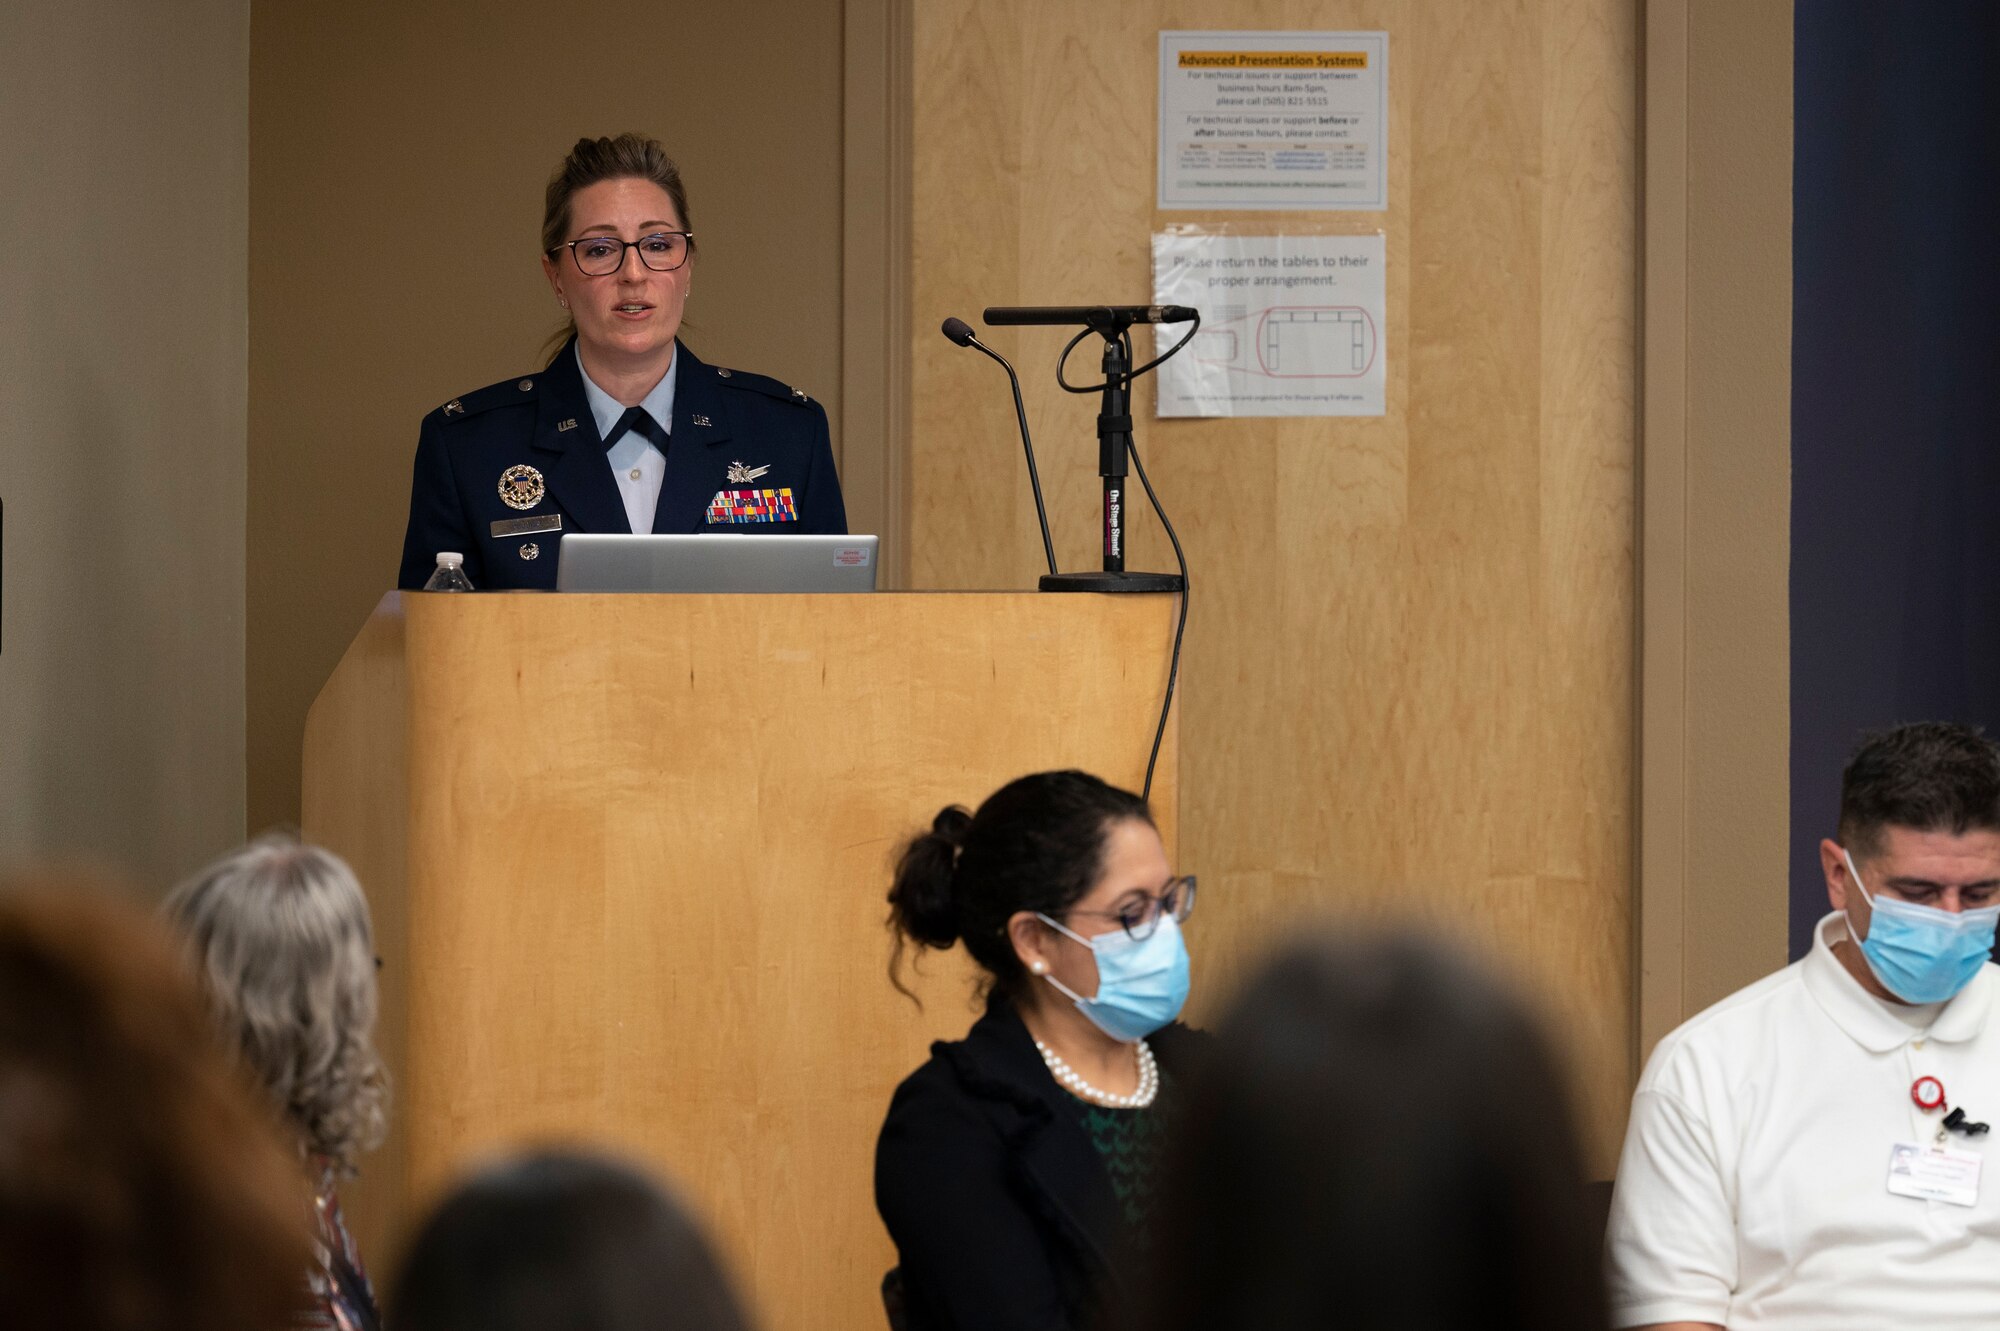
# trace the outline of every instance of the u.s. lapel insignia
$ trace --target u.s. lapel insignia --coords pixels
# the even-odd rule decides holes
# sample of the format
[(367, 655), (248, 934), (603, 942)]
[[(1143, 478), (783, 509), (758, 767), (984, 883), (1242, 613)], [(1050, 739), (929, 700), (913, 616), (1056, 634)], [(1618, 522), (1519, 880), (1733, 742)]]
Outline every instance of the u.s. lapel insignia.
[(704, 427), (708, 427), (712, 426), (712, 421), (708, 416), (700, 414), (695, 414), (692, 418), (692, 423), (697, 426)]
[(577, 422), (575, 418), (569, 418), (558, 423), (556, 428), (558, 432), (565, 432), (577, 428)]
[(750, 469), (740, 462), (732, 461), (727, 470), (726, 481), (731, 484), (746, 484), (752, 482), (765, 475), (770, 469), (770, 464)]
[(454, 399), (443, 405), (442, 414), (448, 416), (459, 414), (463, 414), (464, 410), (461, 400)]
[(543, 475), (534, 467), (523, 464), (508, 468), (500, 477), (498, 488), (500, 499), (509, 506), (518, 510), (531, 509), (541, 501), (546, 490)]

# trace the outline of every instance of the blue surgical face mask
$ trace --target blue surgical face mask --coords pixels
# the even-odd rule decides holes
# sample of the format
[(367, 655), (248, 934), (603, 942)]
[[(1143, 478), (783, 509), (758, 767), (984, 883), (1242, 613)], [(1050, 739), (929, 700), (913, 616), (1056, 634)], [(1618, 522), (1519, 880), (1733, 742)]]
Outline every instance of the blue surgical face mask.
[(1910, 1003), (1936, 1003), (1948, 1000), (1970, 983), (1991, 955), (2000, 918), (2000, 904), (1956, 913), (1892, 898), (1870, 896), (1847, 850), (1841, 851), (1854, 882), (1872, 909), (1867, 939), (1860, 941), (1859, 948), (1872, 973), (1892, 993)]
[(1083, 938), (1047, 915), (1038, 914), (1038, 919), (1093, 951), (1099, 978), (1095, 997), (1081, 997), (1050, 974), (1043, 977), (1071, 1000), (1083, 1015), (1115, 1040), (1130, 1042), (1145, 1037), (1176, 1019), (1190, 991), (1190, 962), (1178, 922), (1170, 915), (1161, 914), (1152, 933), (1145, 940), (1135, 940), (1121, 928), (1093, 938)]

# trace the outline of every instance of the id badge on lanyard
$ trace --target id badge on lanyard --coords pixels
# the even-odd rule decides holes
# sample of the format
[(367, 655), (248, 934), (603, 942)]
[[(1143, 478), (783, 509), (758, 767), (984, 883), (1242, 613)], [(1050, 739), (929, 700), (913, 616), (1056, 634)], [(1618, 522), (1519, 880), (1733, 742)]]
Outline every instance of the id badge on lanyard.
[(1895, 1195), (1968, 1207), (1977, 1205), (1983, 1158), (1979, 1154), (1899, 1141), (1892, 1146), (1887, 1183), (1888, 1191)]
[[(1929, 1145), (1905, 1141), (1892, 1144), (1886, 1187), (1890, 1194), (1966, 1207), (1977, 1205), (1984, 1157), (1975, 1151), (1950, 1149), (1948, 1132), (1962, 1132), (1968, 1139), (1986, 1133), (1988, 1124), (1968, 1122), (1962, 1107), (1952, 1110), (1939, 1126), (1934, 1142)], [(1923, 1076), (1912, 1085), (1911, 1098), (1926, 1114), (1946, 1109), (1944, 1087), (1936, 1077)]]

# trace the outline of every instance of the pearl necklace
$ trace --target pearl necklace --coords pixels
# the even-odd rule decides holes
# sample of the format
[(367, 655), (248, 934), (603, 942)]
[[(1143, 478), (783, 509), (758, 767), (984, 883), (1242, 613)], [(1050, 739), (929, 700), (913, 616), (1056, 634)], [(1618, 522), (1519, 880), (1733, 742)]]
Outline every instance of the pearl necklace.
[(1140, 1084), (1132, 1095), (1117, 1095), (1098, 1089), (1087, 1082), (1058, 1055), (1038, 1038), (1033, 1042), (1048, 1069), (1060, 1084), (1078, 1097), (1107, 1107), (1141, 1109), (1149, 1107), (1156, 1097), (1159, 1084), (1157, 1065), (1153, 1053), (1143, 1038), (1135, 1043)]

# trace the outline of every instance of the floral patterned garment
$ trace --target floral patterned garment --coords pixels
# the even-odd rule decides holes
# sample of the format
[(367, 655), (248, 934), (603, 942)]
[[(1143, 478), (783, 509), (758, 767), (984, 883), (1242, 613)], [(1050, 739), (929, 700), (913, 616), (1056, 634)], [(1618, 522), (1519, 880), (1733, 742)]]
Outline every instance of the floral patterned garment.
[(373, 1292), (358, 1252), (342, 1218), (336, 1189), (337, 1169), (334, 1161), (314, 1158), (316, 1184), (314, 1200), (314, 1264), (307, 1277), (312, 1308), (294, 1324), (298, 1331), (380, 1331), (380, 1320)]

